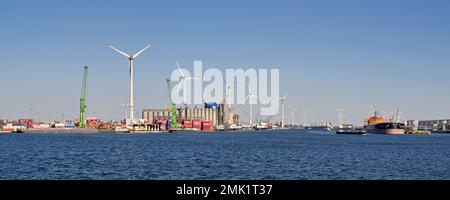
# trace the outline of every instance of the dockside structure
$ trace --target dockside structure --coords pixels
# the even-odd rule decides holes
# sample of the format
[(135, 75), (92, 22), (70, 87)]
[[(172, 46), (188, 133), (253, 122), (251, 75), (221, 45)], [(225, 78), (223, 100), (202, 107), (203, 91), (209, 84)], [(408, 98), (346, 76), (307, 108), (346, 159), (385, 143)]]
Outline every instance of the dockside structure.
[(417, 129), (415, 130), (434, 131), (449, 131), (450, 129), (450, 119), (443, 119), (439, 120), (411, 120), (407, 121), (407, 127)]

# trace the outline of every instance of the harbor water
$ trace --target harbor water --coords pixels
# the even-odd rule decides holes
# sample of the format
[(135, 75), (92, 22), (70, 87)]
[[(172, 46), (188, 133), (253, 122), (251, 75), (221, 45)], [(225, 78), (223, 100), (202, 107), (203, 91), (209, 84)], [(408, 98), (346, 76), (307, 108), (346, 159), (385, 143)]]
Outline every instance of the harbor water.
[(0, 134), (0, 179), (40, 179), (76, 179), (140, 179), (148, 180), (197, 179), (251, 179), (264, 180), (268, 179), (323, 180), (332, 180), (413, 179), (450, 179), (450, 135), (439, 134), (427, 135), (402, 135), (398, 136), (384, 135), (339, 135), (323, 132), (308, 132), (297, 130), (284, 130), (282, 131), (197, 133), (151, 134), (142, 135), (82, 134)]

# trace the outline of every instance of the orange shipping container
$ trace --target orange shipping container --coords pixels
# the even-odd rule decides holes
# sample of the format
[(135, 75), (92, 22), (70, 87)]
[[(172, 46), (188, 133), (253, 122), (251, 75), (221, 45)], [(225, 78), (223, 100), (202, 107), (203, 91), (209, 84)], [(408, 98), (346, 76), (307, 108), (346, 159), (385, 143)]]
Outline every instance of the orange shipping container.
[(192, 120), (184, 120), (183, 124), (183, 128), (192, 128), (193, 127), (193, 123)]

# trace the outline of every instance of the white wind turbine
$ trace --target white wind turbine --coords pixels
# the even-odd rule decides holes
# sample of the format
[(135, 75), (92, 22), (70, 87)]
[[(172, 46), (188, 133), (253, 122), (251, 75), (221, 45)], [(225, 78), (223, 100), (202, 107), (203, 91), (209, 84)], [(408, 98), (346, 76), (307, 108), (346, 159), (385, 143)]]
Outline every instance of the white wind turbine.
[(281, 115), (281, 128), (284, 128), (284, 108), (286, 99), (288, 95), (285, 95), (285, 96), (281, 98), (282, 97), (276, 97), (280, 100), (281, 106), (281, 110), (282, 108)]
[(292, 107), (288, 108), (290, 109), (291, 121), (292, 119), (291, 125), (294, 126), (295, 124), (295, 112), (298, 110)]
[[(183, 87), (183, 104), (184, 104), (186, 108), (187, 106), (186, 107), (187, 98), (186, 100), (187, 96), (186, 80), (196, 80), (199, 78), (191, 77), (186, 77), (184, 73), (183, 72), (183, 71), (177, 61), (176, 64), (180, 72), (181, 76), (181, 78), (179, 86), (180, 87)], [(178, 89), (179, 92), (179, 87)]]
[(302, 111), (303, 113), (303, 127), (308, 126), (310, 125), (307, 123), (307, 115), (309, 111), (304, 110)]
[(130, 78), (130, 100), (129, 105), (130, 113), (130, 123), (133, 124), (134, 122), (134, 59), (135, 59), (142, 53), (147, 49), (151, 47), (151, 45), (146, 46), (146, 47), (132, 56), (131, 56), (124, 52), (117, 49), (111, 45), (108, 45), (109, 47), (127, 58), (128, 58), (129, 62)]
[(249, 122), (250, 126), (254, 127), (253, 126), (253, 103), (252, 98), (254, 98), (258, 99), (258, 97), (252, 93), (251, 89), (249, 87), (249, 94), (246, 98), (246, 100), (249, 99), (250, 109)]

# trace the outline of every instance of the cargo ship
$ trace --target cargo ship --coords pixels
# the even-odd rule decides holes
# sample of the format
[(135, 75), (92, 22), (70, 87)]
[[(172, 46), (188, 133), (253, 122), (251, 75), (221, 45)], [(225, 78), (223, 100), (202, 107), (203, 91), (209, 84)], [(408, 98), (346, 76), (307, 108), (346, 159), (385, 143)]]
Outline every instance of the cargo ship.
[(397, 115), (395, 120), (390, 120), (392, 121), (386, 120), (380, 116), (377, 115), (379, 114), (375, 111), (373, 116), (366, 120), (366, 123), (364, 129), (367, 133), (376, 134), (381, 134), (398, 135), (405, 134), (405, 124), (403, 123), (398, 122), (398, 112), (397, 110)]

